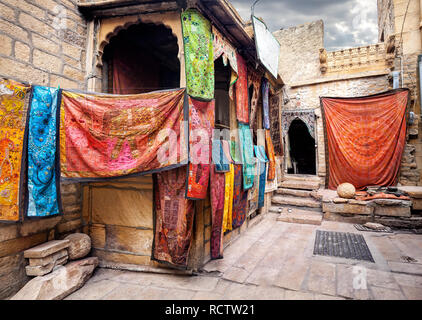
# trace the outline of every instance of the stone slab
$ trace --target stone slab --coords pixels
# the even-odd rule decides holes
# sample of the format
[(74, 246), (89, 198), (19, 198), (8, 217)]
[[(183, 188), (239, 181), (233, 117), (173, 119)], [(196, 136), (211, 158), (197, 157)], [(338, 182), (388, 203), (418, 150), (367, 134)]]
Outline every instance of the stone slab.
[(67, 255), (54, 261), (47, 265), (43, 266), (26, 266), (25, 271), (26, 269), (26, 274), (29, 276), (42, 276), (47, 274), (53, 271), (53, 269), (57, 266), (66, 264), (68, 260), (68, 256)]
[(397, 188), (400, 189), (398, 190), (408, 193), (411, 198), (420, 199), (422, 199), (422, 187), (414, 186), (402, 186)]
[(46, 266), (66, 256), (68, 256), (68, 253), (66, 249), (63, 249), (58, 252), (44, 258), (29, 258), (29, 266), (35, 267), (36, 266)]
[(288, 208), (284, 208), (282, 213), (281, 213), (280, 217), (277, 218), (277, 221), (291, 223), (305, 224), (314, 225), (321, 225), (322, 221), (322, 213), (317, 212), (298, 209), (293, 208), (289, 210)]
[(377, 215), (383, 216), (402, 217), (410, 217), (411, 215), (411, 211), (410, 207), (401, 207), (403, 206), (394, 207), (388, 206), (390, 207), (380, 206), (376, 206), (375, 209), (374, 214)]
[(312, 191), (305, 190), (301, 190), (284, 188), (280, 188), (275, 192), (278, 194), (282, 195), (286, 195), (298, 197), (306, 197), (304, 198), (311, 197), (311, 195)]
[(43, 258), (60, 251), (68, 247), (69, 245), (69, 241), (67, 240), (53, 240), (24, 251), (24, 257), (27, 258)]
[(288, 180), (283, 182), (282, 181), (281, 187), (284, 188), (294, 189), (305, 190), (313, 191), (314, 190), (318, 190), (320, 186), (319, 182), (307, 181), (300, 181)]
[(374, 208), (369, 206), (365, 206), (357, 204), (348, 204), (350, 203), (345, 204), (323, 203), (323, 212), (339, 213), (357, 215), (370, 215), (374, 212)]
[(272, 199), (272, 203), (280, 205), (291, 206), (305, 207), (316, 208), (321, 208), (321, 203), (313, 199), (309, 198), (305, 198), (286, 196), (274, 196)]
[(412, 206), (413, 210), (422, 210), (422, 199), (413, 199), (412, 202)]

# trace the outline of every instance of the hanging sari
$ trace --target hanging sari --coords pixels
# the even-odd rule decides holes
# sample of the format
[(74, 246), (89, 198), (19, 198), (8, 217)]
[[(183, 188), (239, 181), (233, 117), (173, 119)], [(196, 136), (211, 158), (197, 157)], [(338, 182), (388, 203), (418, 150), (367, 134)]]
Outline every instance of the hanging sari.
[(227, 232), (232, 230), (232, 223), (233, 201), (234, 179), (234, 165), (230, 153), (229, 145), (227, 141), (222, 141), (223, 145), (223, 149), (226, 156), (229, 160), (230, 171), (225, 174), (225, 199), (224, 203), (223, 226), (223, 233)]
[(214, 84), (215, 86), (214, 75), (213, 42), (210, 22), (205, 18), (195, 9), (188, 9), (182, 13), (181, 16), (183, 31), (184, 49), (187, 89), (188, 94), (192, 97), (200, 99), (210, 100), (214, 99)]
[(235, 84), (236, 94), (236, 110), (237, 120), (241, 123), (245, 124), (249, 124), (249, 113), (248, 96), (247, 73), (247, 69), (246, 62), (240, 54), (237, 54), (238, 70), (238, 79)]
[(186, 180), (186, 167), (182, 167), (154, 175), (154, 236), (152, 254), (151, 259), (174, 267), (186, 269), (188, 264), (188, 259), (192, 241), (194, 214), (194, 202), (190, 200), (185, 199)]
[(262, 79), (262, 83), (263, 111), (263, 128), (267, 130), (270, 130), (270, 124), (269, 105), (269, 81), (265, 78)]
[(210, 102), (201, 102), (189, 97), (189, 135), (190, 145), (189, 149), (190, 155), (190, 159), (188, 177), (188, 183), (186, 195), (187, 198), (193, 200), (202, 200), (206, 198), (209, 184), (211, 153), (211, 143), (212, 133), (214, 126), (214, 119), (215, 105), (214, 101)]
[(0, 78), (0, 221), (18, 221), (20, 217), (20, 208), (23, 208), (24, 196), (26, 145), (27, 118), (28, 114), (28, 105), (31, 87), (14, 81)]
[(259, 191), (258, 204), (258, 208), (260, 208), (264, 207), (265, 203), (265, 197), (266, 181), (267, 175), (266, 164), (268, 161), (267, 157), (265, 153), (265, 148), (262, 146), (255, 146), (255, 154), (257, 158), (258, 162), (258, 167), (259, 167), (258, 171), (259, 179)]
[(211, 187), (210, 191), (211, 195), (212, 220), (211, 233), (211, 260), (219, 259), (223, 258), (223, 217), (224, 213), (225, 193), (225, 174), (216, 172), (214, 165), (211, 171)]
[(252, 188), (254, 179), (255, 171), (255, 162), (253, 146), (252, 134), (249, 125), (244, 125), (246, 124), (239, 123), (239, 138), (241, 150), (242, 159), (243, 167), (243, 176), (244, 174), (243, 181), (245, 190)]
[(58, 120), (60, 100), (60, 89), (36, 86), (33, 89), (33, 94), (30, 111), (28, 145), (28, 196), (27, 217), (42, 217), (56, 215), (61, 213), (58, 152), (57, 146), (59, 122)]
[(232, 226), (234, 230), (242, 226), (245, 221), (247, 216), (248, 198), (248, 192), (243, 189), (243, 181), (242, 183), (243, 178), (242, 165), (236, 164), (234, 166), (234, 179), (233, 202), (233, 211)]
[(274, 149), (272, 142), (271, 135), (269, 130), (265, 130), (266, 149), (268, 156), (269, 160), (268, 171), (268, 181), (273, 181), (276, 177), (276, 163)]

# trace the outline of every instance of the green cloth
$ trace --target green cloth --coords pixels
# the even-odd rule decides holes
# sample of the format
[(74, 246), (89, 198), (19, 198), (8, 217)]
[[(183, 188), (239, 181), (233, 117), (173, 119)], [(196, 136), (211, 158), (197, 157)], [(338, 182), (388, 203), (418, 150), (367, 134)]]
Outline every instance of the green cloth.
[(185, 61), (187, 92), (191, 97), (201, 99), (210, 100), (214, 99), (214, 72), (213, 43), (211, 25), (209, 21), (205, 18), (195, 9), (188, 9), (181, 14), (183, 33)]
[(250, 126), (239, 122), (239, 132), (240, 148), (242, 157), (243, 167), (243, 186), (245, 191), (253, 187), (254, 180), (256, 167), (256, 160), (254, 156), (254, 149), (252, 136)]

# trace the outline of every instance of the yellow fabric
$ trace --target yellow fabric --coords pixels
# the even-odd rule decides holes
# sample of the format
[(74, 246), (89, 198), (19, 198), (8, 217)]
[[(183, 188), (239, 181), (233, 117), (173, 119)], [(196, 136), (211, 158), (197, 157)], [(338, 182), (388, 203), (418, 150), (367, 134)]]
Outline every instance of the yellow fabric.
[(232, 214), (233, 202), (234, 180), (234, 165), (230, 163), (230, 172), (225, 173), (225, 200), (224, 204), (223, 225), (223, 233), (227, 232), (232, 230)]

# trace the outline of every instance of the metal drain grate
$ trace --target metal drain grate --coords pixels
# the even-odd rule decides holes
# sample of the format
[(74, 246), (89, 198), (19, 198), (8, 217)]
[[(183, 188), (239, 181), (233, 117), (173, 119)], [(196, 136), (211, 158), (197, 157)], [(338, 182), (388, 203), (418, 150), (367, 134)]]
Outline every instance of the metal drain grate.
[(374, 260), (363, 236), (359, 234), (344, 233), (336, 232), (330, 232), (317, 230), (314, 249), (314, 255), (330, 256), (356, 260), (360, 260), (374, 262)]

